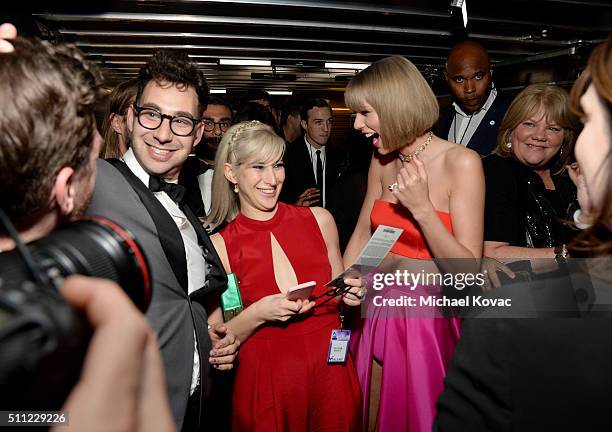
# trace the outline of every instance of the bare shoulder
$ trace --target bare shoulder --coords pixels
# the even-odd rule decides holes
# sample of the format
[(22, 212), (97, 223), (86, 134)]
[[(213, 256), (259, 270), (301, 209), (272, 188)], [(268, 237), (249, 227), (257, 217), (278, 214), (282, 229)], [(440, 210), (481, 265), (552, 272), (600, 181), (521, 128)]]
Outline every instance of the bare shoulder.
[(465, 170), (482, 170), (482, 163), (480, 155), (476, 152), (461, 145), (448, 142), (448, 147), (444, 154), (445, 158), (444, 162), (447, 168), (452, 172), (465, 172)]
[(308, 207), (313, 214), (318, 224), (323, 232), (324, 227), (328, 226), (330, 224), (335, 224), (333, 217), (329, 211), (324, 208), (320, 207)]
[(223, 247), (221, 248), (225, 249), (225, 243), (223, 238), (220, 233), (215, 233), (210, 236), (211, 241), (216, 249), (218, 249), (218, 246)]
[(337, 228), (334, 219), (329, 211), (321, 207), (309, 207), (315, 217), (320, 231), (328, 250), (337, 250), (339, 259), (341, 260), (339, 253), (339, 249), (338, 242), (339, 244)]
[(225, 242), (223, 238), (220, 233), (216, 233), (210, 236), (212, 244), (220, 258), (226, 272), (227, 273), (231, 273), (231, 269), (228, 256)]
[(309, 207), (315, 217), (317, 221), (320, 230), (322, 234), (326, 241), (331, 237), (337, 237), (337, 229), (334, 218), (329, 211), (321, 207)]

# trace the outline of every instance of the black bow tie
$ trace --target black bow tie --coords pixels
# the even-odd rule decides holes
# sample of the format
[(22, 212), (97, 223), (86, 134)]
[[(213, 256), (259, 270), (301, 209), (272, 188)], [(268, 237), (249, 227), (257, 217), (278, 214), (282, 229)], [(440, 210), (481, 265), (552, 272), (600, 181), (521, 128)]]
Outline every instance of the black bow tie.
[(185, 195), (186, 190), (184, 186), (177, 184), (172, 183), (168, 183), (162, 179), (158, 177), (154, 176), (150, 176), (149, 181), (149, 189), (153, 192), (159, 192), (163, 191), (175, 202), (180, 205)]

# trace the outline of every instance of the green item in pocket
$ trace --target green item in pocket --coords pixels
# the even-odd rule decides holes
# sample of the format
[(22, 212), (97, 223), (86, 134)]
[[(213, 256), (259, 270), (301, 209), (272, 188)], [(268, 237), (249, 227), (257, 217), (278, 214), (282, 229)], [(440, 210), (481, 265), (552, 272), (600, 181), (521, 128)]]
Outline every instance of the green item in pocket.
[(239, 283), (234, 272), (227, 275), (228, 280), (227, 285), (227, 289), (221, 294), (221, 304), (223, 312), (224, 322), (228, 321), (240, 313), (243, 309), (243, 305), (239, 288)]

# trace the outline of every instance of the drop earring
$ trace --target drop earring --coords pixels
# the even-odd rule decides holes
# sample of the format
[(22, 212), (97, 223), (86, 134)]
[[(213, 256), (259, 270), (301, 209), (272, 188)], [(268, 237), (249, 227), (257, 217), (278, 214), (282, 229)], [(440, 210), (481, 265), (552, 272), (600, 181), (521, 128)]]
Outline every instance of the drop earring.
[(509, 140), (505, 145), (507, 149), (508, 147), (508, 149), (512, 148), (512, 144)]
[(238, 193), (238, 184), (236, 183), (235, 182), (233, 191), (236, 193)]

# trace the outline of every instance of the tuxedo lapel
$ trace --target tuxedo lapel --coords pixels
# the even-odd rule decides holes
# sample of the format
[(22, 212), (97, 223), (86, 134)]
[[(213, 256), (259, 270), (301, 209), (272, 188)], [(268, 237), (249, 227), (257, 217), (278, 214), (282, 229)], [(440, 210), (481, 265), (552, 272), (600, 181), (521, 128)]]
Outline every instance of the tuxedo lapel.
[(439, 137), (447, 141), (450, 128), (451, 124), (454, 117), (455, 110), (452, 104), (444, 109), (443, 109), (441, 113), (437, 124), (434, 128), (434, 133)]
[(155, 225), (162, 248), (178, 281), (185, 292), (188, 293), (188, 281), (187, 266), (184, 246), (181, 235), (178, 228), (169, 214), (153, 194), (132, 172), (125, 163), (118, 159), (108, 159), (107, 161), (117, 168), (138, 195), (142, 203), (150, 215)]
[(489, 146), (489, 143), (483, 142), (489, 134), (487, 130), (492, 127), (489, 124), (490, 111), (485, 114), (480, 123), (475, 131), (466, 147), (474, 150), (481, 154), (483, 145)]
[(197, 235), (199, 244), (201, 248), (206, 264), (206, 283), (204, 288), (196, 291), (191, 294), (192, 299), (199, 301), (205, 304), (203, 300), (210, 292), (215, 291), (221, 292), (226, 287), (227, 281), (227, 277), (219, 257), (207, 233), (200, 222), (187, 203), (179, 206), (193, 227)]
[(497, 134), (499, 127), (499, 121), (497, 112), (493, 109), (494, 105), (492, 105), (483, 118), (471, 138), (467, 146), (467, 148), (473, 149), (483, 156), (489, 154), (495, 147), (497, 140)]
[(316, 181), (313, 169), (312, 156), (309, 152), (306, 144), (303, 137), (301, 143), (299, 153), (299, 158), (301, 170), (301, 174), (300, 176), (303, 182), (307, 187), (304, 187), (300, 193), (308, 187), (312, 187), (316, 187)]

